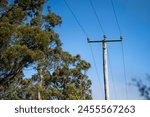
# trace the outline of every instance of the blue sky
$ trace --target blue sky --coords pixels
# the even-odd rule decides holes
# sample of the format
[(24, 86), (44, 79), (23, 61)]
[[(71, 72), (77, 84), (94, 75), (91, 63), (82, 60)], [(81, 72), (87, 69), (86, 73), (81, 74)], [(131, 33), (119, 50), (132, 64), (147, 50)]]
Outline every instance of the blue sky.
[[(142, 79), (146, 78), (146, 74), (150, 74), (149, 68), (150, 64), (150, 56), (149, 52), (150, 48), (149, 43), (150, 45), (150, 12), (149, 14), (150, 8), (150, 0), (114, 0), (114, 4), (118, 18), (121, 29), (122, 35), (124, 38), (124, 43), (123, 41), (124, 47), (125, 57), (126, 73), (128, 85), (127, 88), (128, 95), (128, 99), (143, 99), (139, 95), (139, 93), (136, 87), (130, 84), (132, 83), (132, 78)], [(51, 0), (47, 3), (52, 7), (52, 11), (62, 17), (63, 22), (61, 26), (59, 26), (55, 29), (58, 33), (63, 43), (63, 49), (69, 52), (74, 55), (79, 54), (81, 55), (82, 59), (84, 59), (91, 63), (92, 66), (88, 72), (88, 76), (92, 81), (92, 85), (93, 99), (104, 99), (103, 83), (102, 54), (102, 46), (100, 43), (96, 44), (92, 44), (92, 48), (94, 53), (96, 64), (99, 74), (99, 80), (98, 80), (95, 69), (92, 57), (89, 46), (86, 40), (86, 35), (82, 31), (72, 15), (66, 6), (63, 0)], [(110, 62), (109, 67), (109, 73), (110, 95), (111, 99), (127, 99), (125, 91), (125, 82), (123, 70), (123, 60), (122, 56), (121, 43), (112, 43), (107, 45), (108, 46), (109, 58)], [(66, 0), (75, 14), (79, 21), (86, 31), (90, 39), (95, 40), (103, 40), (103, 34), (99, 27), (98, 23), (90, 5), (88, 0)], [(101, 21), (103, 27), (106, 33), (107, 39), (119, 39), (119, 33), (113, 12), (110, 0), (92, 0), (94, 6)], [(112, 70), (112, 76), (110, 71), (110, 67)], [(111, 80), (113, 75), (114, 82)]]

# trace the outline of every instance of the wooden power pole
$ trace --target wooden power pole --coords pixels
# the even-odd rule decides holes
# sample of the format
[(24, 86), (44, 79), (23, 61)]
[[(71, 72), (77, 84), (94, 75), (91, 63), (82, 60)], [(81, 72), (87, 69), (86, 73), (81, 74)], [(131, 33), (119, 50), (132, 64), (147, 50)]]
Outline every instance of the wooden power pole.
[(105, 100), (109, 100), (110, 99), (109, 94), (109, 86), (108, 75), (108, 71), (107, 56), (107, 42), (121, 42), (122, 41), (122, 37), (121, 36), (119, 40), (106, 40), (106, 36), (104, 34), (104, 39), (102, 40), (95, 41), (91, 41), (89, 40), (91, 39), (87, 38), (88, 43), (102, 43), (103, 47), (102, 45), (103, 53), (103, 69), (104, 83), (104, 88), (105, 96)]

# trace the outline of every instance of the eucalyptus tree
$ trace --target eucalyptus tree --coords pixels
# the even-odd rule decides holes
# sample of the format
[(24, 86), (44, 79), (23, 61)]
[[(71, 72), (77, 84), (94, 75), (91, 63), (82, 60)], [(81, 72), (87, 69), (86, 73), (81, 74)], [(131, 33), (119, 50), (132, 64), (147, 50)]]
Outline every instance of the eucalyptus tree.
[[(46, 4), (47, 0), (11, 0), (13, 1), (5, 0), (1, 0), (0, 3), (0, 99), (52, 99), (50, 100), (57, 99), (78, 99), (76, 100), (85, 99), (92, 99), (91, 92), (91, 81), (86, 74), (87, 70), (90, 68), (90, 64), (84, 60), (81, 59), (80, 55), (73, 56), (69, 53), (62, 50), (62, 43), (58, 34), (54, 30), (55, 26), (61, 25), (62, 21), (61, 17), (52, 12), (51, 7)], [(26, 74), (24, 74), (24, 69), (30, 68), (31, 72), (36, 71), (36, 73), (29, 78), (26, 78)], [(44, 9), (45, 5), (48, 9)], [(47, 11), (47, 13), (43, 13)]]

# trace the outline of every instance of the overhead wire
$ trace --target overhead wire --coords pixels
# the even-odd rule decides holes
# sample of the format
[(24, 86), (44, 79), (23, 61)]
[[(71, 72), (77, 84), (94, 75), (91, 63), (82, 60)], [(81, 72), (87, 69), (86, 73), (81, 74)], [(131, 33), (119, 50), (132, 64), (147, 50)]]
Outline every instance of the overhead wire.
[(115, 8), (113, 0), (110, 0), (111, 2), (112, 7), (115, 18), (118, 28), (120, 36), (122, 36), (121, 30), (118, 19)]
[(63, 0), (65, 4), (73, 16), (80, 28), (87, 37), (88, 37), (88, 35), (83, 27), (76, 16), (73, 11), (69, 5), (66, 0)]
[[(126, 92), (125, 90), (126, 94), (127, 100), (128, 98), (128, 82), (127, 84), (128, 80), (127, 82), (126, 68), (125, 62), (124, 49), (123, 42), (121, 42), (122, 55), (123, 61), (123, 69), (125, 81), (125, 88)], [(109, 0), (111, 1), (111, 6), (112, 4), (113, 11), (117, 25), (119, 32), (121, 41), (123, 39), (122, 36), (120, 25), (118, 19), (115, 8), (113, 0)]]
[(112, 80), (113, 87), (114, 91), (114, 98), (117, 99), (117, 94), (115, 82), (114, 76), (112, 70), (111, 61), (110, 60), (109, 51), (107, 49), (108, 61), (109, 65), (110, 73)]
[[(77, 23), (82, 31), (88, 39), (88, 37), (89, 37), (83, 26), (81, 24), (73, 11), (70, 6), (67, 2), (66, 0), (63, 0), (65, 4), (71, 13)], [(91, 53), (94, 65), (97, 77), (98, 80), (100, 84), (100, 90), (103, 91), (102, 88), (102, 86), (100, 82), (100, 77), (99, 76), (97, 67), (95, 58), (93, 50), (91, 45), (89, 43), (89, 46)]]
[(103, 91), (102, 88), (103, 90), (101, 83), (100, 78), (97, 67), (95, 58), (93, 50), (91, 44), (89, 44), (90, 49), (93, 61), (96, 73), (98, 82), (99, 82), (101, 91), (103, 92)]
[(128, 82), (126, 72), (126, 67), (125, 60), (124, 47), (123, 42), (121, 42), (122, 55), (123, 61), (123, 65), (124, 69), (123, 67), (124, 72), (125, 82), (126, 87), (126, 91), (127, 99), (129, 98), (128, 91)]
[(99, 17), (93, 4), (91, 0), (89, 0), (89, 2), (92, 8), (98, 22), (100, 28), (104, 35), (105, 35), (105, 33), (104, 29), (102, 25)]

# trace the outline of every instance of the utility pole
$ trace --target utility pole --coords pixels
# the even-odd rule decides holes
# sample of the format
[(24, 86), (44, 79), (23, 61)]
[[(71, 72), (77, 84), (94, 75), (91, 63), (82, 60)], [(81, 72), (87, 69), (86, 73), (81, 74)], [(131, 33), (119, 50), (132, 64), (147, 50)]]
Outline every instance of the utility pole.
[(122, 37), (121, 36), (119, 40), (106, 40), (106, 35), (104, 35), (104, 39), (102, 40), (95, 41), (91, 41), (89, 40), (91, 39), (87, 38), (88, 43), (102, 43), (103, 47), (102, 45), (103, 53), (103, 69), (104, 83), (104, 88), (105, 96), (105, 100), (109, 100), (110, 99), (109, 94), (109, 86), (108, 75), (108, 71), (107, 56), (107, 42), (121, 42), (122, 41)]

